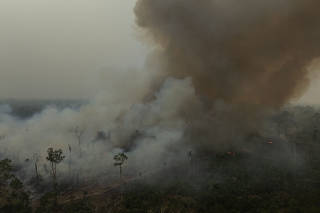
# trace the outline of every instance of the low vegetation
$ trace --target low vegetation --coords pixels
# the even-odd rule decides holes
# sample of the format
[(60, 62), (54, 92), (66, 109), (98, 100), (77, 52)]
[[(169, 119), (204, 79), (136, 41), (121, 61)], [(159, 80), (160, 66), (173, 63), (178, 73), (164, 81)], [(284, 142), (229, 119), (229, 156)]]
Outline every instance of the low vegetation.
[[(61, 149), (51, 148), (47, 149), (47, 161), (50, 165), (53, 188), (50, 182), (42, 180), (40, 184), (49, 186), (44, 190), (39, 190), (34, 193), (27, 192), (32, 188), (27, 181), (19, 179), (19, 167), (8, 159), (0, 160), (0, 212), (7, 213), (53, 213), (57, 212), (66, 213), (89, 213), (93, 212), (102, 213), (124, 213), (128, 212), (139, 213), (161, 213), (165, 212), (172, 213), (181, 212), (185, 213), (204, 212), (231, 213), (316, 213), (320, 212), (320, 134), (320, 116), (303, 110), (304, 119), (295, 122), (294, 115), (289, 111), (284, 111), (274, 116), (277, 121), (280, 134), (284, 134), (286, 141), (268, 138), (258, 133), (247, 135), (247, 149), (231, 150), (227, 152), (218, 152), (203, 150), (187, 150), (184, 161), (177, 165), (170, 165), (164, 158), (164, 164), (160, 170), (131, 176), (126, 175), (127, 170), (130, 166), (130, 159), (123, 151), (113, 157), (114, 166), (120, 169), (114, 171), (115, 183), (103, 183), (106, 185), (97, 187), (93, 184), (88, 183), (69, 186), (69, 185), (56, 177), (59, 172), (59, 164), (65, 158)], [(32, 161), (35, 178), (42, 179), (37, 170), (38, 164), (38, 154)], [(283, 152), (281, 143), (286, 143), (288, 153)], [(276, 151), (280, 157), (274, 157)]]

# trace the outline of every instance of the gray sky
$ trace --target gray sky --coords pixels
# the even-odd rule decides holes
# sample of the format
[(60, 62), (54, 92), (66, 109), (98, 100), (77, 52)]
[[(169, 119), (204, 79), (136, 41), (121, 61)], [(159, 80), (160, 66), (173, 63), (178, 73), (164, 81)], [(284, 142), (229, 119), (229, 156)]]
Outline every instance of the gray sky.
[(81, 98), (93, 95), (96, 90), (96, 82), (102, 69), (106, 72), (114, 68), (120, 69), (139, 69), (143, 66), (143, 62), (146, 54), (145, 46), (139, 40), (138, 33), (134, 23), (133, 7), (136, 1), (130, 0), (6, 0), (0, 0), (0, 25), (1, 29), (0, 38), (0, 98)]
[[(101, 72), (119, 72), (130, 69), (142, 70), (147, 50), (147, 46), (140, 41), (139, 34), (134, 22), (134, 15), (132, 10), (136, 0), (12, 0), (0, 0), (0, 26), (1, 30), (0, 37), (0, 98), (23, 98), (27, 99), (50, 98), (86, 98), (95, 94), (99, 87), (97, 84), (103, 84), (100, 79)], [(319, 96), (320, 89), (319, 80), (314, 80), (310, 89), (300, 102), (307, 103), (320, 103)]]

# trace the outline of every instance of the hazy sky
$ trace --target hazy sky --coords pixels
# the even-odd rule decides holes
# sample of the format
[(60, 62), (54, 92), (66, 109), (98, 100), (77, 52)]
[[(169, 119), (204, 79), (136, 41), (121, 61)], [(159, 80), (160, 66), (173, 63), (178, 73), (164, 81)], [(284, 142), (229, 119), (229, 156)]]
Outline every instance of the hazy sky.
[[(144, 59), (147, 53), (147, 47), (139, 39), (139, 35), (134, 22), (134, 15), (132, 10), (136, 0), (14, 0), (0, 0), (0, 26), (1, 30), (0, 37), (0, 98), (85, 98), (93, 95), (97, 90), (97, 80), (102, 72), (110, 72), (116, 70), (141, 69), (144, 63)], [(320, 103), (318, 100), (320, 89), (318, 81), (314, 81), (310, 90), (303, 99), (304, 102), (313, 103)]]
[(138, 69), (143, 66), (143, 62), (146, 54), (145, 46), (139, 40), (134, 21), (133, 9), (135, 1), (129, 0), (7, 0), (0, 0), (0, 25), (1, 29), (0, 38), (0, 98), (77, 98), (86, 97), (93, 94), (96, 89), (96, 80), (102, 70), (105, 72), (114, 68), (123, 69)]

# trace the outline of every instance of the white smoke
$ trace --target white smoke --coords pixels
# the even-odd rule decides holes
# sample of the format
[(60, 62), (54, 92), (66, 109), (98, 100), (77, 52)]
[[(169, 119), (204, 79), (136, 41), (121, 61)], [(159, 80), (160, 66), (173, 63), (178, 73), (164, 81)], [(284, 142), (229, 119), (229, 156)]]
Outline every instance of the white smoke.
[[(129, 89), (130, 85), (124, 85), (125, 89), (119, 92), (108, 90), (94, 98), (90, 103), (83, 106), (79, 110), (69, 109), (59, 110), (52, 107), (46, 109), (39, 114), (28, 120), (23, 121), (17, 120), (9, 116), (0, 122), (0, 135), (5, 136), (0, 139), (0, 158), (7, 157), (22, 165), (25, 174), (30, 177), (35, 175), (32, 160), (33, 155), (38, 153), (41, 157), (39, 162), (40, 172), (43, 177), (48, 177), (50, 173), (46, 172), (46, 150), (50, 147), (57, 149), (61, 148), (66, 158), (58, 167), (59, 177), (71, 177), (77, 174), (83, 179), (94, 179), (107, 173), (110, 177), (118, 174), (113, 165), (113, 156), (122, 150), (128, 151), (129, 160), (126, 165), (128, 172), (139, 172), (158, 168), (165, 162), (177, 162), (185, 155), (187, 147), (180, 147), (186, 127), (186, 123), (179, 114), (182, 108), (186, 108), (185, 104), (196, 101), (195, 91), (189, 78), (181, 80), (169, 78), (163, 84), (152, 100), (145, 103), (137, 103), (141, 96)], [(99, 140), (95, 139), (98, 131), (103, 131), (106, 136), (105, 140)], [(80, 137), (81, 143), (79, 148), (76, 131), (84, 131)]]

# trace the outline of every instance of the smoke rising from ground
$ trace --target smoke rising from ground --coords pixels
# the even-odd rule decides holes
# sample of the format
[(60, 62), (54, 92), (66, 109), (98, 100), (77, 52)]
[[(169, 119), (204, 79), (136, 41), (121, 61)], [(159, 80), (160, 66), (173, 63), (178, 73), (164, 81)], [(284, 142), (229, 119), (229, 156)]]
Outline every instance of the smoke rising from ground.
[[(115, 154), (126, 150), (129, 159), (124, 168), (127, 173), (135, 175), (161, 168), (163, 162), (174, 163), (186, 158), (188, 146), (181, 146), (186, 128), (186, 124), (179, 114), (181, 109), (185, 108), (186, 103), (194, 103), (197, 99), (190, 79), (178, 80), (170, 78), (166, 80), (160, 90), (154, 93), (154, 99), (145, 103), (140, 103), (141, 95), (139, 90), (122, 93), (122, 80), (117, 81), (113, 89), (120, 92), (109, 90), (99, 95), (88, 104), (84, 105), (79, 110), (69, 109), (59, 110), (53, 107), (49, 107), (39, 114), (30, 119), (23, 121), (15, 119), (7, 114), (10, 110), (7, 105), (0, 107), (0, 133), (0, 159), (7, 157), (16, 162), (23, 170), (24, 178), (34, 177), (33, 155), (37, 154), (41, 156), (39, 160), (39, 172), (44, 177), (49, 177), (49, 166), (45, 159), (47, 148), (52, 147), (56, 149), (61, 148), (66, 158), (58, 167), (59, 178), (71, 179), (78, 175), (81, 180), (99, 180), (100, 176), (104, 180), (117, 177), (117, 169), (113, 166)], [(80, 147), (76, 135), (76, 129), (82, 132)], [(129, 82), (124, 88), (132, 88)]]
[(184, 77), (191, 76), (198, 94), (208, 97), (212, 100), (221, 100), (231, 104), (254, 104), (273, 107), (281, 106), (293, 98), (302, 95), (309, 83), (307, 67), (312, 61), (320, 56), (320, 22), (318, 10), (320, 2), (316, 0), (296, 1), (289, 0), (281, 1), (247, 0), (243, 1), (229, 0), (225, 1), (219, 0), (205, 0), (201, 1), (185, 0), (138, 0), (135, 10), (138, 25), (143, 28), (156, 44), (162, 60), (162, 68), (166, 76)]
[[(162, 166), (164, 162), (173, 164), (188, 160), (186, 154), (197, 147), (218, 151), (242, 150), (242, 142), (246, 140), (246, 136), (253, 132), (263, 133), (269, 136), (277, 135), (276, 124), (272, 122), (263, 129), (256, 125), (260, 113), (254, 105), (272, 107), (281, 106), (293, 97), (301, 93), (308, 84), (306, 67), (320, 55), (317, 9), (320, 3), (310, 0), (302, 2), (285, 0), (281, 2), (247, 0), (241, 3), (234, 0), (222, 1), (162, 0), (138, 0), (135, 11), (138, 25), (145, 29), (158, 46), (156, 55), (163, 72), (162, 81), (151, 75), (141, 75), (135, 72), (110, 72), (101, 78), (106, 79), (104, 89), (88, 104), (83, 106), (78, 110), (49, 108), (29, 120), (21, 121), (7, 115), (10, 110), (7, 106), (0, 107), (0, 157), (8, 157), (21, 164), (26, 164), (25, 159), (30, 158), (36, 153), (41, 154), (42, 175), (48, 175), (45, 158), (47, 147), (62, 148), (66, 158), (58, 168), (63, 177), (72, 177), (76, 174), (81, 175), (83, 179), (97, 179), (98, 175), (117, 174), (113, 165), (113, 155), (125, 150), (129, 157), (128, 167), (132, 173), (156, 169)], [(34, 167), (30, 164), (23, 167), (28, 175), (32, 175)], [(83, 131), (80, 146), (75, 134), (75, 130)], [(157, 90), (152, 82), (161, 82)]]

